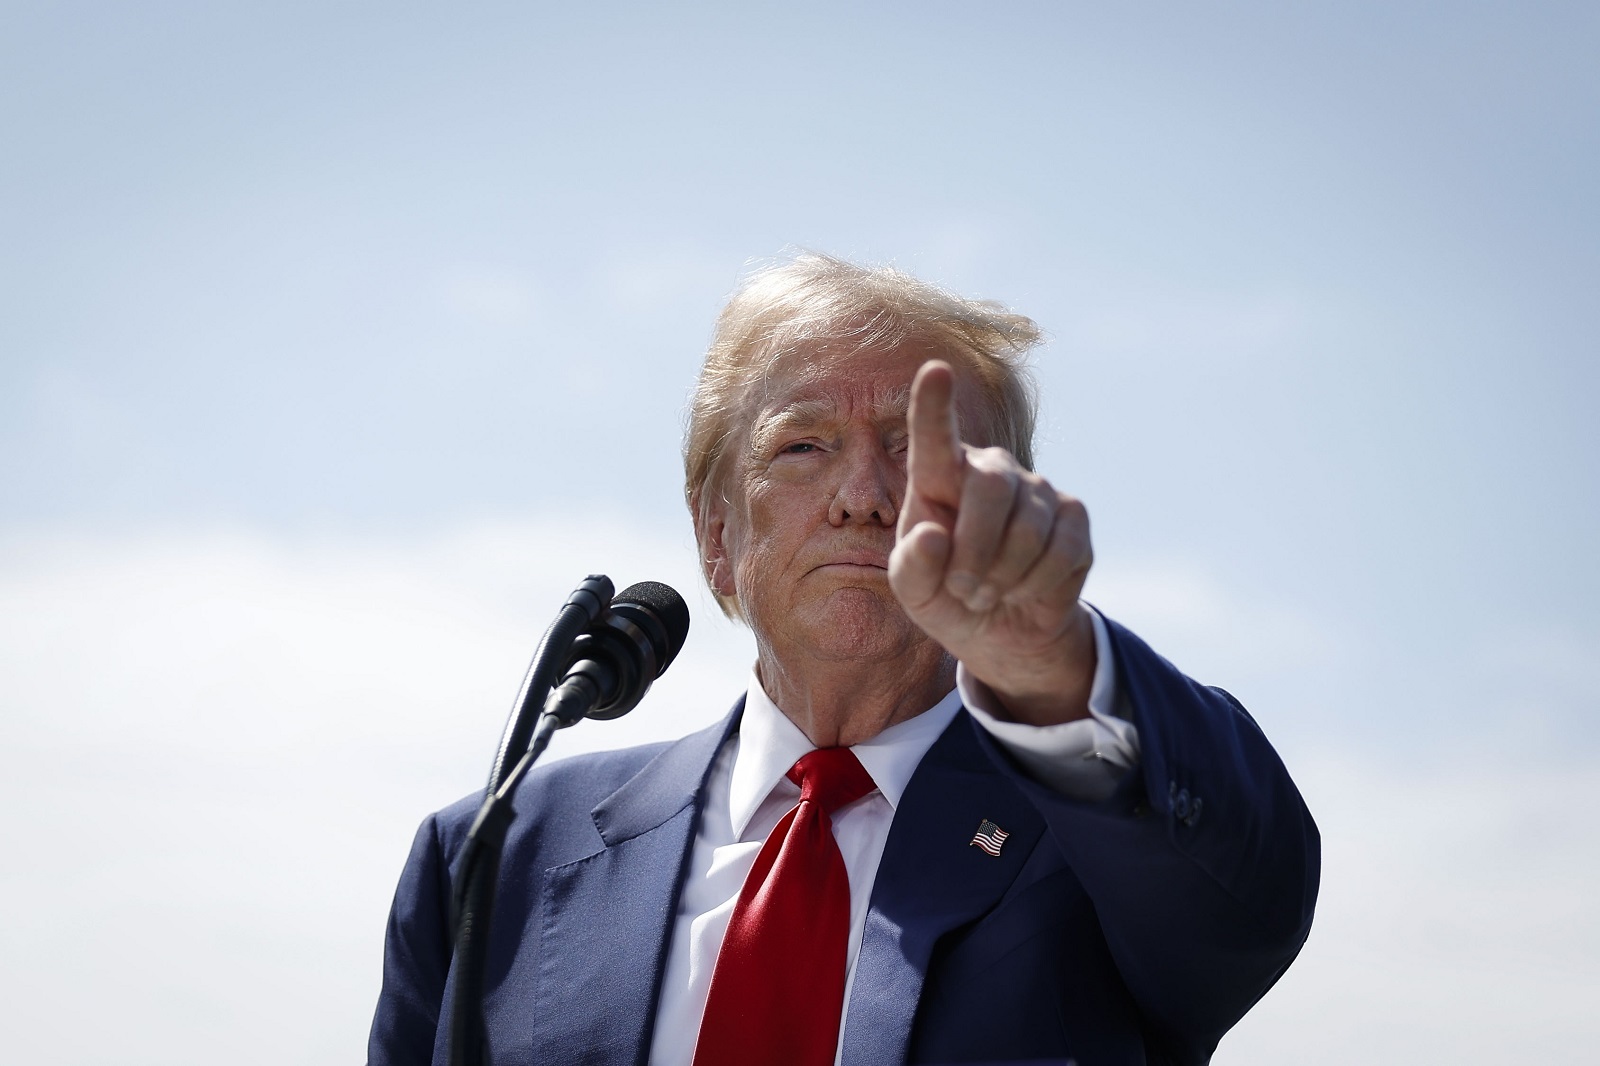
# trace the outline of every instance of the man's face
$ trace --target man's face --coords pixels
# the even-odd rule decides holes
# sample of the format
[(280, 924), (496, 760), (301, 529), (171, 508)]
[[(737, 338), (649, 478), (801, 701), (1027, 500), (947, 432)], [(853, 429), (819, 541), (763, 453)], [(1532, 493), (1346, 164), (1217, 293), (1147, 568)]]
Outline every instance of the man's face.
[[(760, 644), (783, 661), (800, 661), (796, 656), (835, 661), (885, 661), (932, 643), (903, 613), (888, 584), (887, 566), (906, 485), (907, 437), (906, 415), (911, 381), (922, 362), (941, 353), (911, 341), (893, 351), (838, 354), (824, 349), (785, 359), (774, 371), (745, 433), (732, 439), (718, 494), (714, 495), (700, 533), (716, 590), (735, 597)], [(957, 408), (963, 425), (975, 425), (976, 399), (968, 376), (958, 369)]]

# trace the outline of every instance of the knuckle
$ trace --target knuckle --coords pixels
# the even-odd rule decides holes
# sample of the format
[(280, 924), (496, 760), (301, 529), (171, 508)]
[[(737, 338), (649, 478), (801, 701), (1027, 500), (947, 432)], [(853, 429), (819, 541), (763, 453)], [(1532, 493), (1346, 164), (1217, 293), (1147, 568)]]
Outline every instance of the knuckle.
[(985, 499), (994, 500), (1008, 498), (1015, 493), (1017, 486), (1016, 478), (1010, 470), (985, 465), (975, 467), (969, 476), (972, 488)]
[(998, 448), (991, 445), (986, 448), (972, 448), (976, 452), (984, 465), (993, 471), (1006, 471), (1015, 479), (1017, 474), (1024, 474), (1022, 466), (1011, 453), (1003, 448)]
[(1053, 528), (1052, 515), (1048, 509), (1028, 506), (1019, 513), (1013, 525), (1013, 534), (1020, 547), (1036, 554), (1044, 550), (1050, 539)]
[(998, 472), (1012, 472), (1013, 477), (1021, 469), (1012, 456), (1005, 449), (993, 446), (981, 447), (968, 445), (968, 455), (974, 465), (986, 470)]

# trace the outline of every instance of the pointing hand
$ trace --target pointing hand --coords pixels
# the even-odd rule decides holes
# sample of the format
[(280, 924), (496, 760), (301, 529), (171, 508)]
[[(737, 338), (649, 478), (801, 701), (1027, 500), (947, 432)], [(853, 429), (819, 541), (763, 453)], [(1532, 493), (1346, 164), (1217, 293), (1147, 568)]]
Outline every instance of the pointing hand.
[(909, 617), (992, 689), (1015, 720), (1043, 725), (1085, 716), (1095, 662), (1092, 622), (1078, 599), (1093, 560), (1087, 512), (1079, 500), (1055, 490), (1044, 478), (1026, 469), (1003, 447), (975, 448), (961, 440), (956, 411), (956, 378), (949, 364), (935, 359), (922, 365), (913, 383), (909, 414), (908, 482), (889, 568), (891, 586)]

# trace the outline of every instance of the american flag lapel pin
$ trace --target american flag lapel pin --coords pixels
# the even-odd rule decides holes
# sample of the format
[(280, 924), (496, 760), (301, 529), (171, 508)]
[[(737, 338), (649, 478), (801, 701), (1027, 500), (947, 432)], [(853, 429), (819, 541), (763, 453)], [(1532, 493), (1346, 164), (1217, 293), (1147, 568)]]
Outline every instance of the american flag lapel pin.
[(970, 846), (978, 847), (991, 856), (996, 857), (1000, 855), (1002, 846), (1010, 834), (986, 818), (981, 823), (976, 833), (970, 842)]

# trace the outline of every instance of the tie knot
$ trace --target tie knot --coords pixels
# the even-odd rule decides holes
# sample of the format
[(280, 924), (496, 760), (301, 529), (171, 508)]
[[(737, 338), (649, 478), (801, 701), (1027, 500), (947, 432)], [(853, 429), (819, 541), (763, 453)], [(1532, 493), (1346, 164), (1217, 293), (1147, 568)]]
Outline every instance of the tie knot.
[(787, 777), (802, 789), (801, 800), (817, 803), (828, 814), (871, 793), (877, 786), (848, 747), (816, 749), (800, 759), (787, 773)]

